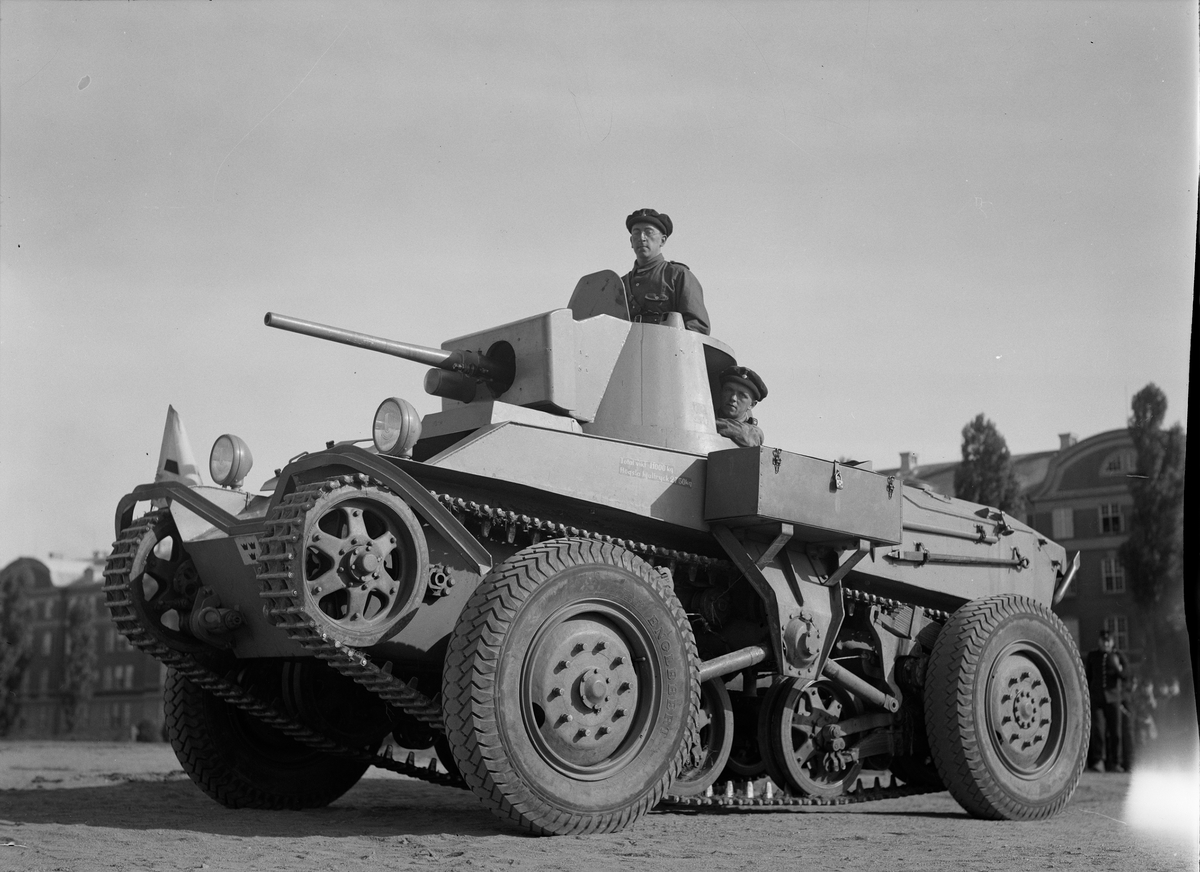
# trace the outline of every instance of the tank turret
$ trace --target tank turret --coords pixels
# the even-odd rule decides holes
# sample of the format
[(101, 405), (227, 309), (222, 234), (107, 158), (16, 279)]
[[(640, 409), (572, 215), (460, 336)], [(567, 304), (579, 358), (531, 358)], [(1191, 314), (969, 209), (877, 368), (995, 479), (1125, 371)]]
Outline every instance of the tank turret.
[(435, 366), (425, 377), (426, 392), (443, 399), (443, 414), (426, 415), (422, 423), (425, 436), (441, 439), (494, 423), (494, 404), (500, 403), (567, 417), (579, 423), (580, 432), (703, 454), (733, 445), (716, 433), (714, 403), (717, 373), (735, 362), (732, 350), (716, 339), (669, 325), (637, 324), (604, 314), (577, 320), (570, 309), (561, 309), (446, 341), (441, 349), (427, 348), (273, 313), (265, 315), (266, 325)]

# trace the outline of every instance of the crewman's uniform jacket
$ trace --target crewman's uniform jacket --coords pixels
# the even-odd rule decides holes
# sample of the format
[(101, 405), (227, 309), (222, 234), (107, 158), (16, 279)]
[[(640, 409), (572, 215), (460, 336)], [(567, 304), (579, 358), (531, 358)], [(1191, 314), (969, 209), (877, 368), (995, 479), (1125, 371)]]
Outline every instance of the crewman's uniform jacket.
[(635, 265), (632, 271), (622, 278), (628, 300), (631, 320), (652, 323), (661, 323), (665, 314), (675, 311), (682, 314), (686, 329), (706, 334), (710, 333), (710, 320), (704, 303), (702, 286), (685, 264), (669, 261), (660, 255), (644, 266)]

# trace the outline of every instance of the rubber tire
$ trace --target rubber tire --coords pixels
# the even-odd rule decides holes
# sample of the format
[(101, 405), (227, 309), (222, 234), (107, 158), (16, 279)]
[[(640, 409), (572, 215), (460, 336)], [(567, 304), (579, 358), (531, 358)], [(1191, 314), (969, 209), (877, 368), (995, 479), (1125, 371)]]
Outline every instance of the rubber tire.
[(369, 763), (327, 755), (300, 744), (194, 684), (175, 671), (169, 669), (164, 688), (164, 707), (167, 736), (181, 765), (192, 781), (214, 800), (228, 808), (281, 809), (303, 809), (325, 807), (358, 783)]
[[(969, 602), (953, 614), (938, 638), (931, 653), (924, 692), (926, 725), (933, 761), (942, 780), (954, 798), (969, 814), (984, 819), (1037, 820), (1057, 815), (1071, 798), (1085, 765), (1090, 722), (1083, 665), (1070, 633), (1048, 607), (1022, 595), (999, 595)], [(1025, 677), (1043, 682), (1045, 698), (1039, 710), (1047, 715), (1045, 730), (1026, 731), (1043, 735), (1036, 759), (1015, 759), (1002, 734), (996, 735), (1003, 721), (995, 717), (1005, 705), (1006, 675), (1017, 687), (1017, 695), (1027, 692)], [(1020, 681), (1011, 675), (1022, 671)]]
[(765, 710), (763, 704), (764, 696), (770, 690), (764, 690), (760, 694), (747, 698), (741, 691), (731, 694), (734, 724), (732, 747), (724, 769), (718, 777), (716, 783), (753, 781), (766, 774), (766, 762), (762, 754), (758, 736), (759, 717)]
[[(699, 698), (699, 662), (691, 626), (669, 583), (647, 563), (621, 547), (586, 539), (553, 539), (525, 549), (495, 568), (474, 591), (451, 636), (443, 678), (444, 722), (457, 766), (468, 786), (494, 814), (538, 835), (616, 832), (634, 823), (656, 805), (682, 767), (696, 739)], [(577, 777), (547, 743), (560, 740), (550, 726), (552, 716), (532, 701), (531, 683), (543, 680), (534, 667), (557, 627), (565, 627), (577, 615), (583, 624), (613, 627), (630, 652), (630, 667), (642, 656), (646, 661), (637, 668), (636, 703), (630, 717), (640, 727), (625, 734), (609, 756), (584, 766)], [(564, 699), (574, 700), (574, 689)]]

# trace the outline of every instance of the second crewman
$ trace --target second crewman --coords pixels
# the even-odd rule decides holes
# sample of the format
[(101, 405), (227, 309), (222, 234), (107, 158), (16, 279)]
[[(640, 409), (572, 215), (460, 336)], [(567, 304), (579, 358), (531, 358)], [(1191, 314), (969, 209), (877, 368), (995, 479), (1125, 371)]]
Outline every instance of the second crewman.
[(751, 412), (755, 405), (767, 396), (767, 389), (762, 379), (751, 369), (741, 366), (732, 366), (722, 371), (718, 378), (721, 389), (716, 414), (716, 427), (718, 434), (734, 441), (737, 445), (745, 447), (757, 447), (763, 444), (764, 436)]

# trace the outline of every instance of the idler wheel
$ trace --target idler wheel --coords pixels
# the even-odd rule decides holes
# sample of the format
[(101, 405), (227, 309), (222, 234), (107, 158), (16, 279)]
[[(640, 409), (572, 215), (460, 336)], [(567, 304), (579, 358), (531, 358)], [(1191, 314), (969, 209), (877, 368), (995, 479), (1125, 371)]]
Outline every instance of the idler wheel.
[[(187, 631), (191, 610), (200, 586), (198, 574), (190, 556), (185, 552), (173, 519), (168, 510), (161, 510), (145, 518), (148, 527), (137, 542), (129, 570), (127, 596), (141, 626), (156, 640), (177, 651), (194, 654), (213, 650), (210, 646)], [(106, 595), (111, 599), (119, 595), (114, 591)]]

